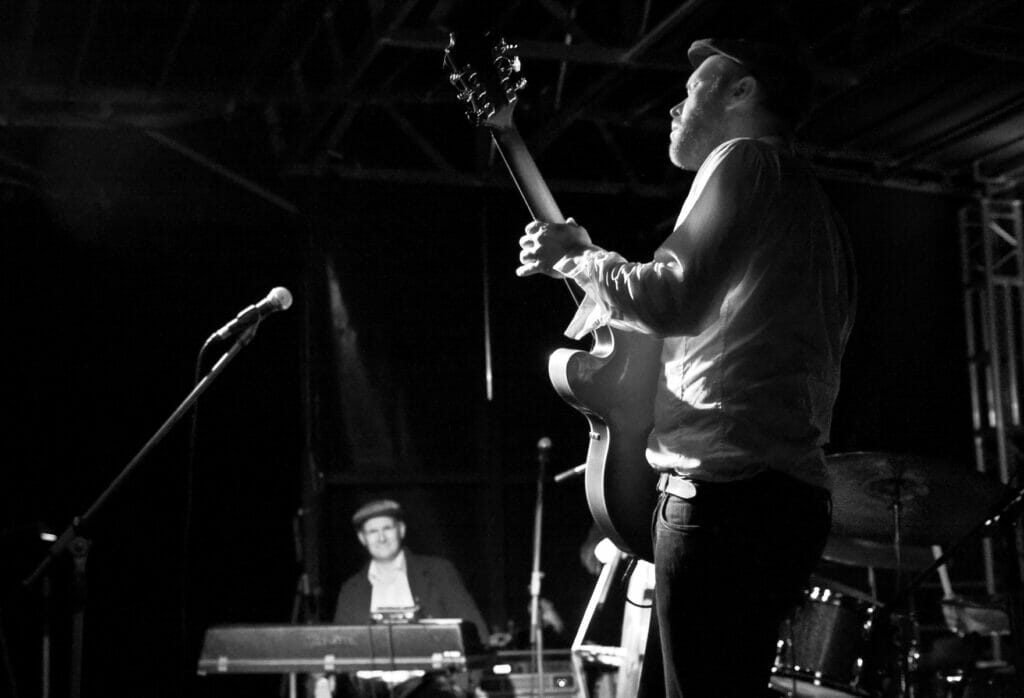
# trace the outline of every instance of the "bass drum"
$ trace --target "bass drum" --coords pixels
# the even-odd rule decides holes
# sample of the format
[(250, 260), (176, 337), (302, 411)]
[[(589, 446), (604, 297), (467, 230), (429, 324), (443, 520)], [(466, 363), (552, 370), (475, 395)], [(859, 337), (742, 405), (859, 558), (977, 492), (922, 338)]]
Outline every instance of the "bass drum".
[(804, 601), (781, 627), (775, 664), (772, 671), (771, 687), (786, 696), (822, 698), (841, 698), (872, 695), (871, 648), (872, 628), (879, 606), (875, 601), (852, 590), (841, 592), (829, 587), (815, 586), (805, 592)]

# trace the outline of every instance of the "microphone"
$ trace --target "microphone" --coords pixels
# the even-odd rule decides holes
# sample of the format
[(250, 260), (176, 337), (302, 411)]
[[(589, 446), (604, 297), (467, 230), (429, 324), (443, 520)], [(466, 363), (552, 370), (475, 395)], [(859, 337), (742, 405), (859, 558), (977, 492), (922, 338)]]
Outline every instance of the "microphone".
[(286, 310), (291, 306), (293, 299), (291, 294), (286, 288), (278, 286), (272, 289), (267, 296), (256, 304), (251, 305), (239, 312), (237, 316), (214, 333), (210, 339), (226, 340), (243, 331), (250, 326), (259, 323), (267, 316), (275, 312)]
[(546, 465), (549, 461), (551, 448), (552, 448), (552, 442), (550, 438), (546, 436), (540, 438), (537, 444), (538, 456), (538, 461)]

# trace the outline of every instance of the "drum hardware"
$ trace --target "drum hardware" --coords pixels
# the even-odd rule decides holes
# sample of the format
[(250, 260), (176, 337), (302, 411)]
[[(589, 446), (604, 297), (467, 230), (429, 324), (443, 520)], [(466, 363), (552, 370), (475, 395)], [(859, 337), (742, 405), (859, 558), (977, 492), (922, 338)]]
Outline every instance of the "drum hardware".
[(972, 634), (983, 635), (997, 635), (1006, 636), (1010, 634), (1010, 623), (1009, 616), (1003, 603), (997, 599), (983, 601), (971, 600), (958, 596), (945, 599), (941, 602), (946, 619), (951, 631), (960, 637), (965, 637)]
[[(829, 537), (822, 555), (823, 559), (841, 564), (876, 569), (894, 569), (896, 564), (895, 556), (891, 541), (881, 542), (839, 535), (833, 533)], [(901, 564), (904, 570), (920, 570), (930, 565), (934, 559), (927, 546), (909, 545), (903, 544), (901, 551)]]
[[(1013, 491), (1006, 487), (1001, 501), (991, 506), (977, 518), (976, 523), (948, 548), (944, 552), (936, 548), (936, 558), (931, 565), (917, 574), (897, 595), (897, 599), (910, 599), (912, 594), (933, 572), (938, 571), (943, 582), (944, 593), (943, 610), (949, 624), (953, 620), (951, 629), (962, 637), (976, 632), (997, 635), (1019, 633), (1014, 642), (1015, 658), (1014, 663), (1006, 663), (998, 658), (987, 664), (979, 662), (972, 667), (944, 674), (944, 685), (954, 690), (945, 695), (954, 698), (1000, 698), (1024, 695), (1024, 649), (1019, 635), (1022, 619), (1020, 579), (1012, 574), (1009, 584), (1011, 590), (1002, 604), (995, 599), (977, 602), (968, 601), (954, 595), (944, 571), (945, 564), (959, 553), (972, 540), (983, 535), (991, 535), (996, 527), (1015, 522), (1024, 503), (1024, 486)], [(1017, 560), (1013, 559), (1006, 567), (1011, 570), (1017, 570)]]
[[(827, 457), (826, 464), (833, 486), (833, 535), (878, 543), (894, 543), (898, 533), (901, 557), (907, 546), (925, 546), (948, 543), (961, 537), (1003, 497), (1007, 490), (1002, 484), (975, 471), (922, 457), (871, 452), (854, 452)], [(898, 529), (894, 530), (894, 515), (898, 517)]]
[[(911, 591), (938, 566), (926, 546), (954, 541), (968, 534), (973, 522), (986, 515), (1006, 493), (1006, 487), (980, 473), (915, 456), (867, 452), (855, 452), (828, 457), (826, 463), (833, 486), (833, 527), (823, 557), (840, 563), (865, 566), (872, 575), (875, 567), (895, 570), (897, 595), (886, 604), (835, 582), (818, 579), (805, 594), (804, 602), (782, 627), (771, 687), (789, 695), (834, 698), (854, 696), (916, 696), (913, 678), (920, 664), (919, 630)], [(904, 570), (923, 570), (910, 585), (903, 586)]]
[(878, 603), (822, 586), (812, 586), (805, 594), (805, 598), (792, 617), (784, 621), (771, 682), (772, 687), (792, 696), (812, 696), (818, 698), (836, 698), (871, 695), (871, 651), (872, 631), (881, 607)]
[(937, 674), (932, 687), (933, 695), (937, 698), (1020, 698), (1021, 689), (1012, 666), (1004, 662), (982, 663), (968, 668)]
[(882, 696), (915, 696), (910, 678), (918, 669), (920, 657), (917, 619), (914, 614), (895, 610), (858, 590), (845, 590), (844, 585), (819, 578), (805, 593), (803, 602), (782, 625), (770, 684), (773, 689), (793, 698), (874, 698)]

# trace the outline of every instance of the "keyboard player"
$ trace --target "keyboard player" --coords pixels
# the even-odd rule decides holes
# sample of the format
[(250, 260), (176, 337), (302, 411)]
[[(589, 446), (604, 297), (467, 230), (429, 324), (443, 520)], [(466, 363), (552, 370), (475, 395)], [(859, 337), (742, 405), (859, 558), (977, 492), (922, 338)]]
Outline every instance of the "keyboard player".
[(399, 503), (388, 498), (367, 503), (354, 513), (352, 522), (359, 540), (369, 555), (369, 559), (360, 571), (343, 583), (337, 599), (334, 623), (349, 625), (368, 624), (375, 613), (417, 608), (417, 618), (459, 618), (476, 625), (481, 643), (486, 643), (489, 635), (487, 625), (454, 566), (443, 558), (415, 554), (405, 547), (406, 522), (404, 513)]

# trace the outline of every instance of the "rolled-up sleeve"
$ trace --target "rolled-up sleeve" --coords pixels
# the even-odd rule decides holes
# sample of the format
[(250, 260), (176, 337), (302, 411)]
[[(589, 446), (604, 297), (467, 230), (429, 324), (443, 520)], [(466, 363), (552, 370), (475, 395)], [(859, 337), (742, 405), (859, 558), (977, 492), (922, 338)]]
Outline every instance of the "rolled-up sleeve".
[(698, 173), (673, 232), (656, 252), (652, 260), (644, 263), (630, 262), (617, 253), (601, 249), (592, 249), (578, 256), (562, 258), (555, 268), (576, 282), (588, 294), (584, 310), (590, 321), (577, 315), (567, 335), (591, 330), (593, 322), (600, 321), (661, 336), (698, 334), (708, 317), (715, 313), (735, 271), (749, 255), (760, 229), (758, 222), (776, 177), (760, 151), (746, 140), (736, 140), (722, 145), (711, 154)]

